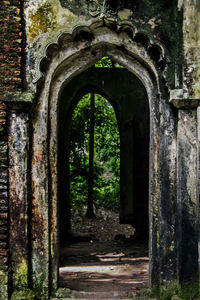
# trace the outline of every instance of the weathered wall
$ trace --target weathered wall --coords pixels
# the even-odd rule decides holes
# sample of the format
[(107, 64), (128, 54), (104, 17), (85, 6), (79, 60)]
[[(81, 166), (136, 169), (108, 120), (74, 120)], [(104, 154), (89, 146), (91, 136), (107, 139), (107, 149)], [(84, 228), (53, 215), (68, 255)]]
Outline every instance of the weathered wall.
[(9, 210), (8, 212), (9, 205), (8, 202), (8, 175), (7, 130), (8, 122), (7, 124), (6, 106), (4, 102), (6, 94), (14, 92), (17, 93), (21, 91), (22, 81), (21, 67), (22, 49), (22, 31), (21, 8), (21, 3), (17, 0), (12, 0), (8, 1), (1, 1), (0, 18), (0, 29), (1, 33), (0, 42), (0, 112), (0, 299), (7, 299), (8, 293), (8, 269), (9, 263), (8, 240)]
[[(61, 0), (11, 0), (1, 1), (0, 22), (1, 35), (0, 46), (0, 64), (1, 68), (0, 77), (0, 284), (0, 297), (6, 300), (8, 296), (8, 270), (10, 270), (10, 287), (17, 289), (17, 280), (20, 279), (20, 285), (25, 278), (24, 287), (30, 300), (32, 295), (29, 289), (28, 275), (32, 276), (34, 289), (47, 297), (49, 290), (49, 254), (55, 250), (49, 249), (49, 214), (48, 189), (50, 185), (46, 179), (42, 177), (42, 172), (47, 175), (48, 161), (53, 165), (55, 152), (54, 135), (49, 144), (53, 143), (49, 160), (47, 151), (48, 143), (47, 138), (48, 102), (52, 77), (54, 82), (55, 91), (51, 90), (52, 95), (58, 95), (56, 88), (59, 84), (53, 76), (54, 73), (64, 82), (65, 57), (69, 58), (69, 74), (75, 71), (79, 74), (79, 62), (84, 67), (84, 61), (90, 64), (89, 57), (95, 62), (95, 54), (89, 52), (92, 42), (95, 25), (104, 28), (96, 31), (95, 42), (101, 44), (106, 35), (108, 43), (117, 44), (118, 35), (124, 41), (116, 46), (123, 54), (121, 60), (126, 65), (130, 53), (137, 54), (135, 58), (143, 65), (141, 79), (155, 74), (160, 88), (157, 92), (154, 110), (150, 110), (155, 122), (155, 131), (151, 129), (152, 144), (150, 162), (151, 175), (157, 178), (152, 184), (151, 197), (156, 200), (150, 210), (153, 219), (150, 229), (153, 239), (150, 257), (150, 273), (153, 274), (154, 281), (164, 286), (168, 281), (180, 283), (190, 277), (189, 266), (192, 274), (197, 278), (198, 255), (197, 250), (199, 185), (196, 180), (200, 177), (199, 139), (200, 133), (200, 107), (196, 111), (200, 95), (199, 75), (200, 17), (200, 5), (198, 0), (134, 0), (106, 0), (75, 0), (71, 1)], [(29, 115), (34, 126), (32, 133), (36, 136), (32, 139), (35, 148), (32, 177), (33, 181), (32, 188), (35, 192), (32, 201), (32, 207), (29, 206), (28, 196), (30, 185), (21, 183), (29, 179), (30, 151), (28, 154), (29, 142)], [(33, 215), (32, 222), (33, 238), (31, 242), (19, 236), (13, 227), (20, 226), (20, 231), (27, 235), (28, 225), (27, 220), (31, 211)], [(69, 57), (81, 49), (82, 53), (79, 57), (80, 61), (76, 64), (76, 59), (72, 62)], [(10, 135), (9, 139), (10, 179), (8, 177), (8, 131)], [(33, 97), (35, 91), (38, 104), (31, 108)], [(8, 211), (8, 184), (10, 180), (10, 209)], [(51, 118), (56, 116), (56, 107), (52, 104)], [(52, 229), (57, 227), (56, 215), (53, 215)], [(19, 178), (21, 189), (14, 183), (15, 175)], [(81, 25), (86, 29), (82, 37), (80, 30), (76, 30)], [(21, 256), (26, 259), (20, 267), (18, 258)], [(15, 163), (27, 169), (22, 173)], [(111, 53), (118, 59), (118, 54), (110, 49)], [(32, 269), (28, 269), (32, 254)], [(52, 240), (57, 241), (53, 230)], [(52, 200), (57, 198), (52, 190)], [(170, 100), (175, 107), (168, 103), (170, 92)], [(146, 86), (150, 93), (150, 82)], [(52, 178), (56, 182), (56, 171)], [(15, 219), (15, 208), (19, 209)], [(43, 231), (42, 242), (39, 232)], [(23, 212), (23, 222), (19, 221)], [(21, 295), (13, 294), (15, 299)], [(133, 63), (135, 70), (139, 66)], [(9, 221), (11, 233), (9, 238)], [(186, 253), (181, 252), (180, 245)], [(11, 267), (11, 260), (14, 264), (14, 268)], [(45, 283), (40, 287), (42, 279)], [(42, 90), (44, 83), (47, 88)], [(55, 131), (53, 125), (50, 130)], [(52, 207), (53, 214), (56, 209)], [(57, 96), (52, 101), (57, 101)], [(44, 81), (38, 81), (43, 77)], [(36, 127), (39, 123), (41, 128)], [(86, 51), (88, 56), (84, 57)]]
[(198, 228), (197, 230), (198, 220), (197, 216), (198, 212), (197, 189), (196, 175), (197, 173), (197, 159), (192, 159), (197, 157), (197, 115), (196, 110), (179, 110), (178, 133), (178, 154), (177, 158), (178, 184), (178, 192), (177, 205), (178, 209), (177, 213), (178, 223), (178, 238), (179, 242), (178, 253), (179, 263), (178, 263), (180, 282), (185, 282), (193, 276), (195, 277), (198, 272)]
[[(194, 171), (195, 163), (194, 161), (192, 170), (186, 167), (186, 172), (190, 171), (187, 177), (186, 183), (194, 184), (193, 189), (188, 191), (186, 197), (183, 197), (183, 210), (188, 206), (188, 213), (185, 218), (184, 223), (192, 228), (189, 240), (184, 234), (183, 239), (187, 239), (185, 243), (185, 247), (190, 247), (188, 242), (193, 245), (192, 250), (189, 255), (189, 261), (191, 260), (191, 256), (196, 257), (199, 255), (198, 248), (200, 236), (199, 225), (199, 211), (200, 189), (199, 181), (200, 175), (200, 145), (199, 141), (200, 133), (200, 82), (199, 78), (200, 76), (200, 25), (200, 2), (195, 0), (187, 0), (185, 1), (180, 1), (179, 5), (183, 8), (183, 38), (184, 59), (183, 78), (183, 90), (186, 92), (183, 98), (188, 99), (195, 104), (195, 112), (185, 113), (184, 122), (190, 122), (194, 118), (193, 124), (195, 124), (196, 118), (196, 107), (197, 109), (197, 121), (196, 128), (190, 126), (189, 123), (187, 130), (191, 133), (187, 136), (187, 140), (189, 136), (189, 141), (185, 141), (186, 143), (185, 151), (191, 153), (196, 151), (197, 164), (196, 168), (196, 176), (194, 177)], [(188, 261), (187, 261), (180, 266), (186, 270)], [(191, 181), (192, 177), (196, 178), (196, 184)], [(193, 265), (193, 269), (198, 267)], [(196, 218), (190, 216), (194, 216), (197, 214)], [(185, 123), (184, 125), (184, 131), (185, 129)], [(187, 197), (189, 201), (186, 201)], [(182, 117), (183, 113), (181, 113)]]
[[(159, 281), (161, 276), (165, 284), (176, 279), (175, 232), (174, 212), (174, 203), (176, 198), (175, 171), (176, 167), (174, 158), (176, 153), (176, 129), (175, 125), (176, 119), (166, 99), (158, 96), (159, 95), (155, 81), (151, 78), (147, 70), (133, 58), (129, 56), (124, 48), (120, 51), (111, 45), (103, 44), (102, 41), (111, 41), (115, 43), (119, 38), (121, 46), (120, 34), (117, 38), (114, 32), (107, 36), (110, 32), (108, 28), (104, 27), (98, 29), (96, 38), (100, 38), (100, 42), (93, 52), (93, 47), (84, 47), (95, 43), (95, 39), (85, 44), (84, 39), (80, 42), (75, 39), (70, 51), (68, 47), (62, 49), (58, 56), (56, 56), (50, 66), (51, 70), (57, 70), (55, 79), (53, 81), (50, 94), (50, 135), (50, 153), (52, 193), (51, 192), (53, 206), (52, 231), (53, 238), (52, 249), (52, 260), (56, 263), (57, 230), (56, 215), (57, 196), (55, 192), (57, 183), (57, 152), (56, 148), (57, 138), (57, 128), (58, 124), (57, 115), (57, 103), (61, 89), (71, 78), (85, 69), (102, 55), (106, 55), (110, 56), (126, 67), (139, 77), (144, 84), (149, 97), (151, 121), (151, 147), (151, 161), (150, 166), (151, 178), (150, 213), (152, 220), (152, 225), (150, 230), (151, 242), (150, 258), (151, 264), (151, 283), (159, 285)], [(35, 148), (38, 147), (38, 137), (43, 133), (44, 119), (46, 119), (47, 92), (49, 89), (43, 89), (40, 99), (40, 109), (37, 107), (38, 122), (34, 124), (35, 132)], [(129, 44), (130, 39), (125, 33), (123, 43), (128, 48), (135, 53), (142, 59), (145, 52), (140, 50), (144, 47), (134, 45), (134, 50), (131, 49), (132, 43)], [(70, 57), (71, 52), (76, 46), (85, 48), (83, 52), (78, 50), (74, 60), (62, 61), (63, 58)], [(45, 201), (43, 186), (37, 188), (37, 203)], [(162, 210), (164, 218), (163, 221), (159, 215), (160, 204), (161, 200), (162, 204), (169, 203), (166, 213)], [(162, 128), (163, 142), (160, 143), (160, 129), (159, 127), (160, 115), (162, 116)], [(46, 149), (45, 147), (46, 139), (44, 135), (40, 151), (46, 155)], [(161, 161), (164, 169), (162, 171), (162, 182), (159, 181), (160, 165)], [(41, 169), (40, 164), (35, 161), (35, 169)], [(38, 259), (45, 260), (45, 256), (42, 252)], [(173, 263), (168, 264), (168, 258), (173, 259)], [(160, 198), (160, 189), (162, 186), (162, 200)], [(153, 67), (151, 58), (147, 62)], [(54, 266), (54, 273), (57, 274), (56, 264)], [(159, 248), (159, 241), (162, 246), (162, 253)], [(163, 259), (161, 267), (159, 258)], [(49, 79), (44, 83), (49, 85)], [(37, 180), (41, 176), (38, 172)], [(160, 149), (164, 149), (160, 155)], [(46, 225), (39, 221), (42, 226)], [(162, 225), (162, 232), (159, 230)], [(50, 74), (50, 69), (46, 72)], [(35, 155), (37, 157), (38, 148)], [(170, 190), (170, 194), (165, 192)], [(162, 268), (162, 273), (158, 271)], [(69, 66), (66, 68), (67, 62)]]
[(195, 0), (186, 0), (182, 2), (182, 3), (183, 15), (183, 45), (184, 65), (183, 74), (184, 78), (183, 83), (183, 88), (187, 90), (188, 88), (189, 95), (190, 97), (198, 99), (200, 98), (200, 87), (199, 83), (200, 69), (200, 63), (199, 65), (200, 57), (199, 51), (200, 45), (200, 2)]
[[(72, 32), (74, 28), (80, 25), (87, 26), (96, 21), (105, 19), (109, 22), (128, 22), (133, 24), (137, 27), (144, 33), (162, 42), (164, 41), (165, 48), (170, 59), (168, 84), (173, 88), (178, 88), (181, 80), (181, 58), (180, 54), (182, 45), (181, 36), (181, 23), (182, 13), (177, 8), (176, 0), (170, 1), (164, 0), (158, 1), (150, 0), (124, 1), (118, 0), (114, 1), (110, 0), (105, 1), (89, 0), (74, 1), (56, 0), (28, 1), (24, 0), (24, 8), (26, 24), (27, 42), (27, 79), (31, 87), (31, 81), (38, 78), (37, 70), (40, 56), (42, 56), (48, 43), (54, 40), (64, 31)], [(146, 45), (148, 41), (145, 37), (139, 36), (138, 40), (142, 45)], [(152, 49), (152, 57), (159, 55)]]

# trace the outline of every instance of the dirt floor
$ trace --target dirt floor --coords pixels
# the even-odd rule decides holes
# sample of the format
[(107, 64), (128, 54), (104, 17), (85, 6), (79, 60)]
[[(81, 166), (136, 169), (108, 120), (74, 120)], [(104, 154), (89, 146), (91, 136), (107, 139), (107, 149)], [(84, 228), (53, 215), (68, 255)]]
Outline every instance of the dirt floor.
[(118, 219), (118, 215), (112, 212), (106, 211), (100, 211), (97, 218), (93, 219), (86, 219), (79, 214), (72, 217), (72, 231), (68, 237), (68, 241), (64, 242), (60, 252), (61, 261), (59, 271), (59, 281), (60, 287), (66, 287), (72, 290), (73, 298), (103, 299), (111, 299), (115, 298), (126, 299), (131, 298), (142, 291), (148, 284), (148, 242), (142, 239), (138, 240), (134, 235), (134, 231), (131, 225), (120, 225)]

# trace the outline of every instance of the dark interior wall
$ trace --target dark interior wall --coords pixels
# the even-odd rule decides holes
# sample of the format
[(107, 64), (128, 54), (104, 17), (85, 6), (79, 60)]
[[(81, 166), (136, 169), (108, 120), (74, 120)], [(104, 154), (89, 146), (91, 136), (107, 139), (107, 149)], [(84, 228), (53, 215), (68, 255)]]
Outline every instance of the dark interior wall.
[(70, 228), (69, 196), (69, 178), (68, 174), (69, 170), (67, 161), (69, 152), (68, 142), (69, 140), (69, 131), (72, 112), (80, 98), (85, 94), (89, 92), (101, 93), (114, 106), (118, 121), (120, 136), (121, 171), (120, 196), (121, 207), (120, 210), (120, 221), (123, 223), (129, 223), (136, 227), (137, 231), (148, 233), (148, 192), (149, 168), (148, 164), (149, 156), (149, 105), (145, 89), (141, 82), (131, 73), (125, 69), (112, 69), (92, 68), (85, 71), (70, 81), (70, 82), (64, 89), (60, 98), (58, 114), (59, 125), (58, 134), (59, 147), (58, 152), (59, 174), (59, 196), (60, 202), (59, 206), (60, 214), (60, 232), (63, 232), (63, 228)]
[[(134, 123), (134, 140), (133, 144), (134, 164), (133, 176), (134, 186), (134, 219), (133, 224), (136, 228), (136, 233), (148, 236), (148, 228), (149, 216), (148, 212), (149, 184), (149, 138), (150, 132), (149, 121), (149, 109), (147, 96), (143, 94), (143, 98), (141, 102), (138, 100), (139, 104), (137, 107), (137, 112), (136, 119)], [(145, 92), (141, 90), (141, 95)]]

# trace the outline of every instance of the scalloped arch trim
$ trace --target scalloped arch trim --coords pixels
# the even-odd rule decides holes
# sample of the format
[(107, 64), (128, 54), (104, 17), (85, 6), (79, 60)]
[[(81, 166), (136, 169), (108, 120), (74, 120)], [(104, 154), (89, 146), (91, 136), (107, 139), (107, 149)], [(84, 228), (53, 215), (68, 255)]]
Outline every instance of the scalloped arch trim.
[(165, 77), (166, 69), (169, 59), (166, 55), (163, 45), (150, 36), (145, 31), (139, 30), (136, 26), (129, 22), (117, 22), (104, 19), (94, 22), (88, 26), (83, 24), (77, 26), (70, 31), (64, 31), (57, 33), (55, 37), (47, 42), (44, 48), (43, 54), (36, 60), (35, 65), (35, 73), (33, 77), (33, 83), (37, 84), (40, 79), (46, 75), (45, 66), (50, 65), (53, 59), (58, 53), (60, 51), (69, 44), (76, 43), (81, 41), (85, 41), (88, 43), (92, 42), (95, 38), (99, 29), (102, 29), (102, 35), (103, 33), (103, 29), (109, 30), (116, 35), (123, 33), (126, 38), (130, 43), (134, 43), (145, 51), (157, 70), (162, 73), (163, 77)]

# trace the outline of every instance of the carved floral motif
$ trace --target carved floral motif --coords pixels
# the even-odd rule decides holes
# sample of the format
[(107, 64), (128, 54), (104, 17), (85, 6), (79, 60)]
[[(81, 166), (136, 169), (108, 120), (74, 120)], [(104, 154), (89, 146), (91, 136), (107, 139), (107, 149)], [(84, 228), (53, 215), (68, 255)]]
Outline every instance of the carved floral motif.
[(91, 16), (95, 17), (99, 15), (100, 14), (102, 9), (102, 4), (98, 1), (92, 0), (90, 1), (89, 1), (88, 5), (88, 9)]
[(88, 0), (74, 1), (74, 3), (73, 3), (70, 1), (64, 0), (60, 0), (61, 5), (66, 8), (70, 9), (73, 11), (78, 9), (78, 6), (82, 12), (85, 10), (93, 17), (96, 17), (100, 15), (104, 16), (112, 16), (117, 15), (117, 11), (116, 7), (117, 3), (116, 1), (114, 7), (113, 4), (112, 5), (111, 0)]
[(90, 0), (88, 4), (88, 10), (91, 16), (95, 17), (99, 15), (99, 14), (106, 15), (112, 15), (112, 16), (117, 14), (117, 10), (111, 9), (113, 8), (109, 5), (109, 1), (107, 0), (98, 1), (96, 0)]

